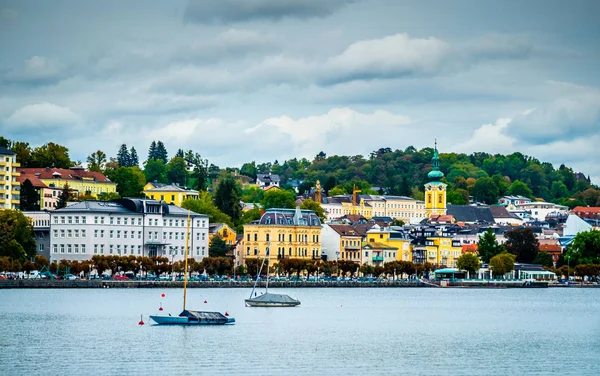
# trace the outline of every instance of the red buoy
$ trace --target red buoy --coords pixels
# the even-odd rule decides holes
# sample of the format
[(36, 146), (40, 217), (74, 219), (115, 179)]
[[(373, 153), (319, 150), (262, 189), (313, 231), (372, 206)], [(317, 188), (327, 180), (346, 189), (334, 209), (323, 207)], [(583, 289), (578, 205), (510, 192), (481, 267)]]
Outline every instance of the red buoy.
[(162, 303), (160, 303), (159, 311), (163, 311)]
[(165, 293), (162, 293), (161, 296), (162, 297), (164, 298), (166, 296)]
[(228, 317), (229, 316), (228, 312), (225, 312), (224, 316)]
[(140, 320), (138, 324), (141, 326), (142, 325), (144, 325), (143, 317), (142, 314)]
[(205, 299), (204, 301), (205, 305), (207, 302)]

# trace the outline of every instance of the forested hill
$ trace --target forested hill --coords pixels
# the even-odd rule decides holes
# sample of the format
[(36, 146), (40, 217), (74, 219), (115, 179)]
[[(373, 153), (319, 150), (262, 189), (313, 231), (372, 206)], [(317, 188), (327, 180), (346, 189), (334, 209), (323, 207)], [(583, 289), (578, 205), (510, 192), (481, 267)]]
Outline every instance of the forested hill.
[[(446, 176), (441, 180), (448, 185), (448, 201), (457, 204), (465, 204), (471, 195), (479, 202), (496, 203), (498, 198), (506, 194), (521, 195), (533, 198), (538, 198), (570, 206), (583, 205), (600, 205), (600, 191), (590, 183), (589, 178), (563, 165), (556, 169), (551, 163), (543, 162), (517, 152), (509, 155), (478, 153), (468, 154), (444, 153), (440, 154), (442, 171)], [(349, 156), (327, 156), (322, 151), (311, 161), (296, 158), (279, 163), (278, 161), (257, 165), (253, 162), (244, 164), (240, 170), (240, 174), (255, 178), (257, 173), (269, 172), (280, 175), (283, 183), (290, 179), (305, 180), (300, 190), (303, 191), (318, 179), (327, 193), (351, 193), (354, 183), (364, 192), (368, 192), (372, 186), (378, 190), (370, 193), (383, 193), (393, 195), (404, 195), (422, 198), (422, 185), (427, 182), (427, 173), (431, 170), (432, 148), (417, 150), (412, 146), (404, 150), (394, 150), (383, 148), (373, 152), (367, 157), (361, 155)]]

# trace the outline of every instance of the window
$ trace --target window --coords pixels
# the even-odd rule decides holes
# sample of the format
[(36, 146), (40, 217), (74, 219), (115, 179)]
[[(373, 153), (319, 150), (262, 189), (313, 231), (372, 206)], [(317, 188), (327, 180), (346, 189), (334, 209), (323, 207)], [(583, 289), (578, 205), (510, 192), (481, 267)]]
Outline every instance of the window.
[(61, 216), (61, 224), (65, 224), (65, 217), (63, 216)]
[(68, 216), (68, 224), (72, 224), (72, 217), (70, 216)]
[(117, 217), (116, 220), (116, 224), (119, 225), (121, 224), (121, 217)]
[(86, 224), (86, 218), (87, 218), (86, 216), (82, 216), (81, 218), (81, 222), (82, 224)]
[(169, 232), (169, 239), (172, 240), (173, 238), (173, 232)]
[(97, 230), (94, 230), (94, 238), (98, 238), (98, 234), (99, 230), (95, 229)]
[(154, 234), (154, 240), (158, 240), (158, 234), (159, 234), (157, 230)]
[(100, 223), (103, 224), (104, 224), (104, 217), (101, 217), (100, 219)]
[(70, 253), (68, 254), (72, 253), (72, 246), (73, 245), (69, 244), (67, 246), (67, 253)]
[(247, 234), (247, 241), (250, 241), (250, 234)]
[(98, 252), (98, 244), (94, 244), (94, 254), (97, 254)]
[(163, 232), (163, 240), (166, 240), (167, 234), (166, 232)]
[(202, 247), (202, 254), (204, 257), (205, 253), (205, 248), (207, 247), (203, 246)]
[(128, 231), (123, 231), (123, 238), (126, 239), (127, 237), (127, 235)]
[(171, 218), (169, 221), (169, 226), (173, 227), (171, 226), (173, 226), (173, 221)]
[(67, 238), (71, 238), (72, 236), (72, 230), (67, 230)]
[(203, 219), (202, 223), (202, 227), (205, 227), (205, 222)]
[(74, 246), (74, 253), (79, 253), (79, 246), (80, 245), (76, 244)]
[(138, 231), (138, 239), (141, 239), (142, 235), (142, 232), (140, 231)]
[(101, 244), (100, 247), (100, 253), (103, 254), (104, 254), (104, 244)]
[(180, 233), (176, 232), (175, 233), (175, 240), (178, 240), (178, 234)]
[(266, 240), (267, 242), (270, 241), (270, 234), (266, 234)]
[(120, 256), (121, 252), (121, 245), (117, 245), (117, 254), (119, 254)]
[(74, 238), (78, 238), (79, 236), (79, 231), (80, 230), (77, 229), (73, 230), (74, 234)]
[(112, 225), (114, 222), (114, 217), (110, 217), (110, 224)]
[(250, 255), (250, 247), (247, 247), (247, 255)]
[(58, 238), (58, 230), (54, 229), (56, 230), (53, 230), (53, 236), (54, 238)]
[(203, 232), (202, 235), (202, 240), (205, 240), (206, 233)]
[(57, 244), (53, 244), (53, 253), (58, 253), (58, 246)]
[(79, 224), (79, 216), (75, 216), (74, 218), (74, 222), (75, 224)]
[(140, 255), (141, 253), (141, 245), (138, 245), (137, 254)]
[(53, 222), (54, 224), (58, 224), (59, 221), (57, 220), (60, 219), (56, 216), (54, 217), (53, 218)]
[(254, 234), (254, 241), (257, 241), (258, 235), (256, 234)]
[(142, 225), (142, 218), (138, 218), (138, 225)]
[(154, 225), (157, 226), (158, 226), (158, 219), (155, 219), (154, 221)]
[(44, 244), (39, 244), (39, 252), (43, 252), (44, 250)]
[(114, 230), (110, 230), (110, 235), (108, 236), (112, 239), (114, 236)]
[(127, 253), (128, 245), (124, 245), (124, 253), (126, 256)]
[(65, 253), (65, 246), (66, 245), (62, 244), (60, 246), (60, 253), (64, 253), (63, 254)]
[(126, 225), (128, 224), (128, 219), (126, 216), (123, 220), (123, 224)]

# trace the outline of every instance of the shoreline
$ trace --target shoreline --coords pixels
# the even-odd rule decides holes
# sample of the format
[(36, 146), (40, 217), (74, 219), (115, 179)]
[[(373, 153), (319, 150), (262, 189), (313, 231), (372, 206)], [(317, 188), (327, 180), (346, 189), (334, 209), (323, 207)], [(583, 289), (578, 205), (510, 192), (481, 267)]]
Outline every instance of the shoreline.
[[(447, 286), (442, 287), (436, 284), (417, 281), (404, 282), (400, 281), (378, 282), (338, 281), (302, 281), (296, 282), (282, 281), (268, 283), (270, 288), (479, 288), (497, 289), (502, 288), (548, 288), (553, 287), (572, 288), (599, 288), (599, 285), (583, 284), (574, 284), (567, 286), (542, 282), (527, 283), (523, 281), (450, 281)], [(183, 282), (179, 281), (126, 281), (78, 280), (74, 281), (56, 280), (6, 280), (0, 281), (0, 289), (19, 289), (23, 288), (40, 289), (56, 288), (73, 289), (118, 288), (183, 288)], [(187, 288), (253, 288), (254, 282), (208, 281), (201, 282), (188, 282)], [(265, 282), (259, 282), (256, 287), (265, 287)]]

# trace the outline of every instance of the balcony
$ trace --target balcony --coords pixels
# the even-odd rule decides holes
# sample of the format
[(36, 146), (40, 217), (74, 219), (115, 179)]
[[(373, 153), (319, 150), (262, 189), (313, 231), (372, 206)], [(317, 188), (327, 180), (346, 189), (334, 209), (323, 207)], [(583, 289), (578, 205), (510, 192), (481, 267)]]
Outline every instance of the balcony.
[(375, 262), (383, 262), (384, 259), (383, 256), (374, 256), (373, 258), (372, 256), (372, 261)]

